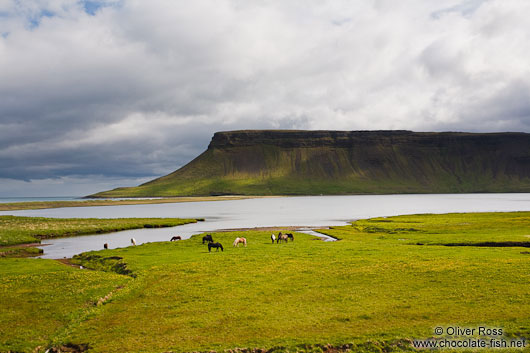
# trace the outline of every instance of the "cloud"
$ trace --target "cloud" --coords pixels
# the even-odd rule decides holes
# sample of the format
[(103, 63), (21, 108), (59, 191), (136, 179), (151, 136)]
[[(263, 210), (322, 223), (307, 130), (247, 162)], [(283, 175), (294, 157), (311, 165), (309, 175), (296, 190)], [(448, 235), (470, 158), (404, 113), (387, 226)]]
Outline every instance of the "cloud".
[[(48, 197), (52, 196), (57, 197), (79, 197), (93, 194), (102, 190), (106, 190), (124, 186), (135, 186), (148, 181), (148, 178), (133, 178), (131, 179), (122, 177), (114, 178), (107, 176), (103, 177), (99, 175), (84, 175), (80, 176), (56, 177), (48, 179), (37, 179), (30, 182), (26, 181), (9, 179), (0, 179), (0, 195), (5, 198), (18, 197)], [(14, 202), (18, 200), (1, 200), (4, 201)]]
[(529, 3), (523, 0), (412, 0), (272, 1), (268, 2), (232, 0), (154, 1), (0, 0), (0, 149), (0, 178), (18, 180), (50, 180), (74, 177), (89, 180), (89, 176), (131, 179), (152, 177), (171, 172), (205, 149), (213, 132), (220, 130), (263, 128), (330, 129), (407, 129), (421, 131), (463, 130), (472, 131), (530, 131), (530, 80)]

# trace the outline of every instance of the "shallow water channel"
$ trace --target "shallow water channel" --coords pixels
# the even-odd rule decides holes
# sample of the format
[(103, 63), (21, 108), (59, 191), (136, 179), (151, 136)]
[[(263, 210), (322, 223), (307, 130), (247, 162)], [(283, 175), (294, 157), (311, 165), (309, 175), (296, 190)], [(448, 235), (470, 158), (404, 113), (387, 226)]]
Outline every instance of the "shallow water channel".
[(474, 212), (507, 211), (530, 211), (530, 194), (518, 194), (455, 194), (387, 195), (317, 196), (267, 198), (223, 201), (213, 201), (160, 204), (61, 208), (55, 209), (0, 212), (0, 214), (64, 218), (98, 218), (153, 217), (202, 218), (206, 221), (171, 228), (141, 229), (102, 234), (43, 240), (44, 258), (58, 258), (69, 257), (82, 252), (102, 249), (104, 243), (108, 243), (110, 248), (130, 246), (130, 238), (135, 238), (138, 244), (157, 241), (167, 241), (174, 235), (179, 235), (184, 239), (196, 234), (218, 230), (263, 227), (294, 226), (307, 230), (314, 228), (342, 225), (357, 219), (373, 217), (425, 213)]

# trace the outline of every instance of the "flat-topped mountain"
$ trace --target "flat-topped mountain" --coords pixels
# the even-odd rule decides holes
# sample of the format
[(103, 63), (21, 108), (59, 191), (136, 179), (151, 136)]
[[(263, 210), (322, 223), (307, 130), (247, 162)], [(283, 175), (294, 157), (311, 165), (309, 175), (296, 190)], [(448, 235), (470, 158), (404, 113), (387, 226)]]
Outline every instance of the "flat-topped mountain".
[(172, 173), (136, 187), (116, 189), (92, 195), (98, 197), (196, 196), (236, 194), (253, 195), (291, 195), (405, 193), (523, 192), (530, 192), (530, 133), (489, 133), (382, 131), (309, 131), (287, 130), (243, 130), (215, 133), (206, 151), (186, 165)]

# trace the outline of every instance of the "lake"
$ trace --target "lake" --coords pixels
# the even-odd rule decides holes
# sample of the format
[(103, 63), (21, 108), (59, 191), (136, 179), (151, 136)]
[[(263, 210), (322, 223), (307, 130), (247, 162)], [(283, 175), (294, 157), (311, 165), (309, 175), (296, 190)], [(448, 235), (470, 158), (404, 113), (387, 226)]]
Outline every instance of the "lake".
[(137, 244), (156, 241), (167, 241), (174, 235), (179, 235), (185, 238), (204, 232), (226, 229), (283, 226), (296, 226), (302, 229), (342, 225), (357, 219), (373, 217), (423, 213), (478, 212), (503, 211), (530, 211), (530, 194), (518, 194), (441, 194), (385, 195), (319, 196), (287, 197), (218, 201), (192, 202), (183, 203), (65, 208), (0, 212), (0, 214), (63, 218), (100, 218), (155, 217), (202, 218), (206, 221), (172, 228), (150, 229), (142, 229), (103, 234), (66, 238), (43, 240), (44, 258), (57, 258), (70, 257), (81, 252), (102, 249), (104, 243), (108, 243), (110, 248), (130, 246), (130, 238), (135, 237)]

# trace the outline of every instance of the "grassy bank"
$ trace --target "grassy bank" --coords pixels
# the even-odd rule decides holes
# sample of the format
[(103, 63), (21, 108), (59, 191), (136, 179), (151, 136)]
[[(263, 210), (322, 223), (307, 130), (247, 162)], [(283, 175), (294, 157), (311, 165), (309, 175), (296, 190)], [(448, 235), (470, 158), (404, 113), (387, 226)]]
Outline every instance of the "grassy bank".
[[(505, 338), (530, 337), (530, 285), (530, 256), (526, 247), (464, 246), (446, 246), (485, 243), (524, 242), (530, 235), (530, 212), (513, 213), (426, 215), (370, 219), (323, 231), (342, 240), (335, 242), (323, 242), (308, 235), (295, 233), (295, 241), (284, 244), (271, 244), (268, 232), (257, 231), (214, 233), (213, 238), (225, 245), (225, 251), (208, 253), (199, 236), (183, 241), (146, 244), (136, 247), (86, 253), (73, 259), (77, 264), (99, 269), (95, 271), (68, 268), (53, 261), (22, 259), (0, 259), (0, 275), (8, 280), (1, 295), (8, 300), (0, 301), (0, 327), (6, 327), (16, 318), (20, 324), (1, 335), (0, 350), (28, 350), (32, 347), (69, 344), (96, 352), (169, 352), (220, 350), (242, 347), (296, 351), (320, 351), (319, 345), (347, 346), (362, 351), (389, 351), (410, 350), (410, 339), (434, 337), (433, 329), (438, 326), (475, 327), (479, 325), (504, 328)], [(248, 247), (232, 248), (233, 238), (242, 235), (248, 239)], [(36, 319), (27, 313), (44, 306), (46, 311)], [(73, 314), (66, 319), (61, 314), (69, 306)], [(56, 273), (43, 281), (37, 274)], [(65, 290), (57, 293), (49, 289), (64, 286)], [(81, 276), (82, 281), (71, 283), (73, 276)], [(126, 269), (125, 274), (116, 274), (116, 269)]]
[(149, 199), (132, 199), (120, 200), (96, 199), (73, 201), (38, 201), (26, 202), (0, 203), (0, 211), (28, 210), (33, 209), (47, 209), (52, 208), (75, 207), (111, 206), (126, 205), (153, 204), (189, 202), (214, 201), (236, 200), (263, 197), (265, 196), (248, 196), (229, 195), (225, 196), (213, 196), (191, 197), (172, 197)]
[(40, 242), (40, 239), (102, 233), (106, 233), (129, 229), (146, 228), (171, 227), (196, 222), (196, 219), (156, 218), (133, 218), (111, 219), (66, 219), (34, 217), (0, 216), (0, 246), (9, 246), (19, 244)]

